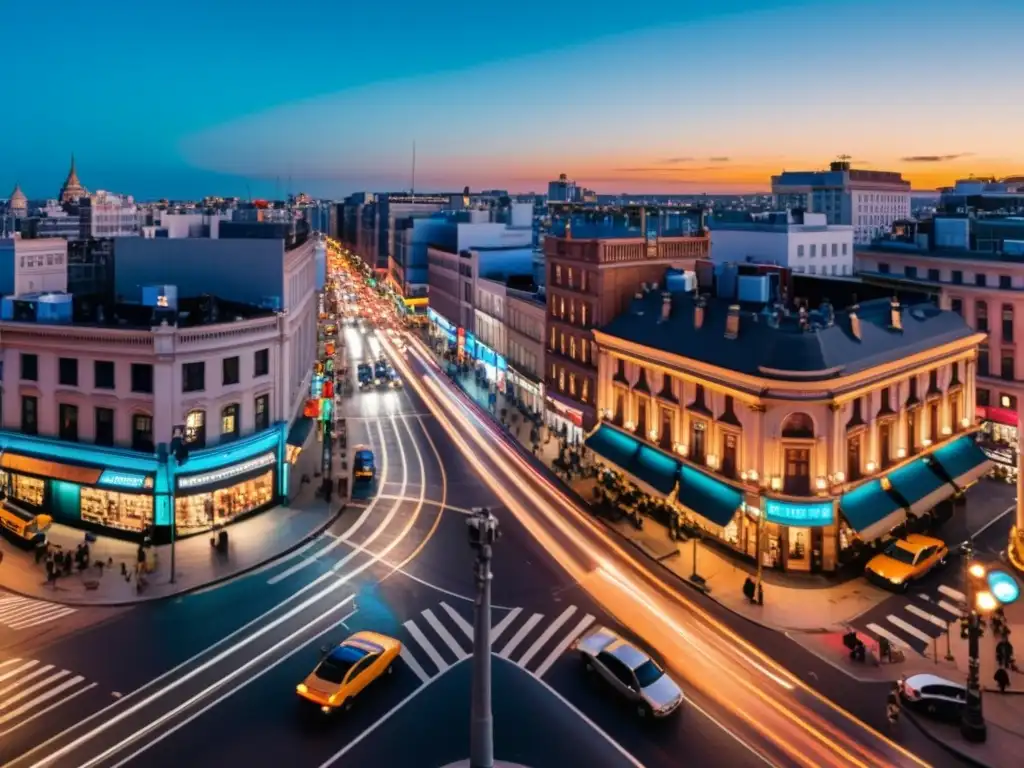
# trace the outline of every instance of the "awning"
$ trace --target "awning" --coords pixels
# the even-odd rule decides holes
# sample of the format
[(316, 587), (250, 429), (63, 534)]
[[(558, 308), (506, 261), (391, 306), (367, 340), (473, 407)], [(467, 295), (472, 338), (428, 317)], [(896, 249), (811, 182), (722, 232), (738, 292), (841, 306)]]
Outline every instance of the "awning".
[(0, 457), (0, 467), (14, 472), (27, 474), (45, 478), (60, 480), (83, 485), (97, 485), (103, 469), (84, 467), (45, 460), (15, 453), (5, 452)]
[(932, 454), (933, 458), (950, 477), (958, 488), (963, 489), (975, 482), (983, 476), (991, 469), (993, 462), (980, 448), (972, 436), (964, 436), (939, 448)]
[(608, 425), (602, 424), (596, 431), (586, 438), (585, 445), (599, 456), (626, 472), (630, 472), (630, 466), (639, 450), (640, 445), (638, 441), (626, 434)]
[(645, 483), (665, 495), (669, 494), (675, 487), (679, 477), (680, 463), (658, 450), (642, 445), (628, 469), (632, 474)]
[(849, 524), (862, 540), (870, 542), (883, 536), (906, 519), (906, 510), (882, 486), (880, 480), (875, 479), (861, 485), (844, 494), (840, 500), (840, 509)]
[(315, 419), (302, 415), (297, 418), (291, 425), (287, 438), (287, 445), (301, 448), (304, 446), (311, 432), (316, 421)]
[(928, 512), (938, 504), (951, 496), (956, 490), (930, 466), (931, 457), (923, 457), (912, 461), (889, 474), (888, 479), (896, 493), (906, 501), (910, 513), (918, 517)]
[(730, 522), (743, 500), (743, 494), (738, 490), (700, 471), (683, 464), (680, 471), (680, 481), (677, 498), (682, 505), (697, 515), (705, 518), (719, 527), (724, 527)]

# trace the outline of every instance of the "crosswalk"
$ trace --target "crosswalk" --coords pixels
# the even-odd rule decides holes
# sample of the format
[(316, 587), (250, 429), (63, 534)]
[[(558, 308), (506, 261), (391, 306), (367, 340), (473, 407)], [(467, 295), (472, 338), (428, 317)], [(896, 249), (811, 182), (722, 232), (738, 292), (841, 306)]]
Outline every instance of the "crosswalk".
[(85, 678), (70, 671), (33, 659), (11, 658), (0, 661), (0, 739), (16, 729), (52, 711), (94, 688), (98, 684), (88, 682)]
[[(877, 610), (873, 610), (860, 617), (854, 628), (873, 636), (876, 640), (884, 638), (897, 648), (907, 651), (924, 652), (932, 641), (944, 635), (951, 623), (958, 621), (963, 615), (962, 607), (967, 599), (963, 592), (947, 585), (939, 585), (933, 590), (915, 592), (898, 600), (887, 600)], [(953, 631), (960, 631), (954, 626)]]
[[(492, 616), (491, 639), (492, 652), (515, 663), (538, 678), (542, 677), (575, 640), (594, 623), (596, 617), (578, 610), (576, 606), (568, 606), (555, 616), (538, 613), (528, 614), (520, 608), (512, 608), (499, 618), (497, 612)], [(474, 634), (471, 611), (461, 612), (444, 601), (435, 608), (424, 609), (418, 616), (403, 623), (401, 658), (421, 682), (425, 683), (472, 654)]]
[(41, 625), (75, 613), (76, 609), (61, 604), (0, 593), (0, 627), (5, 627), (11, 630), (20, 630)]

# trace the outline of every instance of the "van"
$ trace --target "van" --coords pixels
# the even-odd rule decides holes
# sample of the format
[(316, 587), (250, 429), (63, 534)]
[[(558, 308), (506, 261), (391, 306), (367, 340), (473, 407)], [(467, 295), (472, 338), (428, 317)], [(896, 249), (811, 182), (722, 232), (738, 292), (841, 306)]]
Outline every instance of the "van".
[(25, 543), (34, 544), (45, 541), (47, 532), (52, 524), (52, 517), (45, 514), (36, 514), (20, 508), (6, 502), (0, 502), (0, 526), (4, 530), (10, 532), (17, 539)]

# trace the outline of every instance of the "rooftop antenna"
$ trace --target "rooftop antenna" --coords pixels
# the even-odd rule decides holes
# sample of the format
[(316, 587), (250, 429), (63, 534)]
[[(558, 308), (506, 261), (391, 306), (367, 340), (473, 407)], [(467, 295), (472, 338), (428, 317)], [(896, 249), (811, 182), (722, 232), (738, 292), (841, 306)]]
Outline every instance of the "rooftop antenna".
[(416, 144), (415, 139), (412, 144), (412, 163), (411, 186), (411, 195), (415, 195), (416, 167)]

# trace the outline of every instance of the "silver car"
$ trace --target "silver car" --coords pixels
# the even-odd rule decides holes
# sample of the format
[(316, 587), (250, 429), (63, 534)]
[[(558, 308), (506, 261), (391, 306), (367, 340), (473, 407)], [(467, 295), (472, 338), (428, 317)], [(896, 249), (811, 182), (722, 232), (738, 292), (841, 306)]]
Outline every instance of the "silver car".
[(683, 701), (683, 693), (679, 687), (649, 655), (608, 628), (598, 626), (576, 641), (575, 648), (580, 654), (587, 672), (599, 674), (614, 690), (633, 704), (640, 717), (665, 717), (677, 709)]

